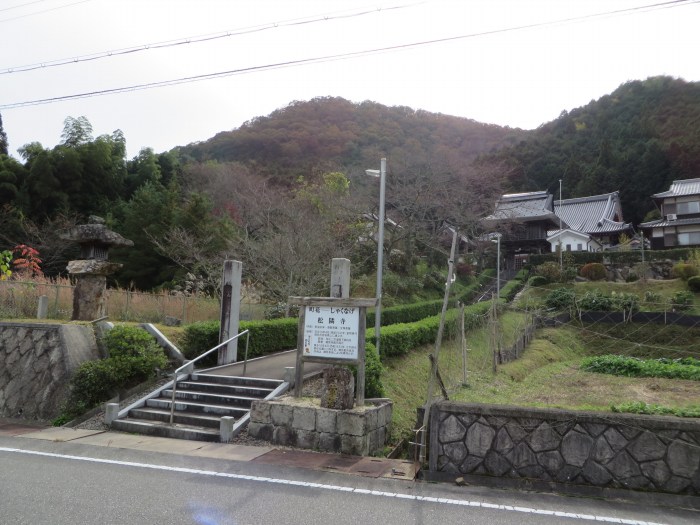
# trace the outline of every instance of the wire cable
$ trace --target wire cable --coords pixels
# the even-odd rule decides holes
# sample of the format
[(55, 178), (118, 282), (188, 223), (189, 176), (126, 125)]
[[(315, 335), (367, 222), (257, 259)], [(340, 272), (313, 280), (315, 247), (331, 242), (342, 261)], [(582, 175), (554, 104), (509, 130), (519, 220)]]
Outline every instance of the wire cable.
[(113, 50), (96, 52), (89, 54), (18, 66), (0, 69), (0, 75), (23, 72), (68, 65), (118, 56), (190, 44), (202, 43), (242, 35), (286, 27), (306, 25), (321, 22), (351, 18), (412, 7), (420, 4), (427, 3), (427, 0), (417, 2), (387, 7), (383, 7), (352, 12), (345, 11), (303, 18), (299, 18), (213, 33), (145, 44)]
[(596, 18), (626, 14), (642, 10), (663, 9), (699, 3), (700, 0), (672, 0), (672, 1), (584, 16), (561, 19), (556, 21), (536, 23), (481, 32), (434, 39), (351, 52), (300, 59), (198, 75), (191, 76), (161, 81), (67, 95), (4, 104), (0, 104), (0, 110), (39, 105), (64, 101), (163, 87), (236, 75), (334, 61), (351, 59), (376, 54), (410, 49), (429, 45), (523, 30), (576, 22)]
[[(89, 2), (94, 0), (80, 0), (72, 3), (59, 6), (21, 15), (18, 15), (10, 18), (0, 19), (0, 23), (11, 21), (32, 16), (45, 13), (50, 12), (69, 7)], [(12, 9), (40, 2), (45, 0), (37, 0), (36, 2), (32, 2), (0, 10), (1, 11)]]

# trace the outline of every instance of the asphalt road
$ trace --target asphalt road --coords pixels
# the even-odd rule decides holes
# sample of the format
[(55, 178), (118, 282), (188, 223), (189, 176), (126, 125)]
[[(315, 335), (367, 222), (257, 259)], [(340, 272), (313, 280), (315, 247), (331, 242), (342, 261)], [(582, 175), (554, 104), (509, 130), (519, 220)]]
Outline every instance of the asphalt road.
[(0, 437), (0, 524), (175, 524), (230, 525), (278, 523), (311, 525), (408, 524), (485, 524), (624, 523), (644, 524), (650, 523), (697, 524), (700, 520), (700, 513), (676, 509), (650, 506), (640, 502), (626, 503), (466, 486), (357, 477), (290, 467), (144, 451), (7, 437)]

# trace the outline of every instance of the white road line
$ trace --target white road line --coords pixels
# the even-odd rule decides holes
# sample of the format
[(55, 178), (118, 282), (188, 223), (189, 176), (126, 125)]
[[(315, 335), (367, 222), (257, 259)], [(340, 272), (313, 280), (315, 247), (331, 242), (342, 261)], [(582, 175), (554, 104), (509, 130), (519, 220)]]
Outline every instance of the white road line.
[(96, 463), (149, 469), (207, 476), (212, 476), (249, 481), (291, 485), (308, 488), (315, 488), (340, 492), (350, 492), (359, 494), (392, 498), (409, 499), (409, 500), (452, 505), (466, 506), (505, 511), (561, 517), (580, 520), (622, 524), (627, 525), (663, 525), (658, 523), (610, 517), (514, 506), (448, 498), (440, 498), (388, 492), (341, 486), (245, 475), (178, 467), (173, 467), (143, 463), (77, 456), (18, 449), (12, 448), (0, 447), (0, 452), (22, 454)]

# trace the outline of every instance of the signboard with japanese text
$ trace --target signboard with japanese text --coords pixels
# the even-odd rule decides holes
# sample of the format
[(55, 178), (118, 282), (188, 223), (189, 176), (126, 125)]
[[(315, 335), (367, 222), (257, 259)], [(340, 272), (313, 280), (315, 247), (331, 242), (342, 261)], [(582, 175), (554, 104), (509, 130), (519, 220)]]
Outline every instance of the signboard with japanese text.
[(294, 374), (294, 397), (301, 397), (303, 389), (304, 367), (305, 362), (313, 362), (331, 365), (353, 365), (357, 367), (356, 403), (360, 406), (364, 405), (365, 378), (365, 345), (367, 308), (376, 306), (378, 300), (365, 298), (303, 297), (290, 296), (288, 300), (289, 304), (300, 305), (300, 311), (297, 338), (297, 356)]
[(350, 306), (307, 306), (304, 318), (304, 330), (303, 353), (306, 357), (358, 360), (360, 307)]

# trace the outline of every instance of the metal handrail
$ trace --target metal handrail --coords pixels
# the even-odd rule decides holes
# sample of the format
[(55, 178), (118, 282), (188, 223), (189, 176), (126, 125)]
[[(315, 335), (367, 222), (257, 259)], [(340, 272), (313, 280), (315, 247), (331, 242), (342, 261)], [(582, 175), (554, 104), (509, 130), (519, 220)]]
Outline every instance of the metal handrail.
[[(173, 380), (171, 402), (171, 411), (169, 424), (172, 425), (174, 417), (175, 401), (176, 391), (178, 378), (178, 374), (182, 371), (186, 369), (194, 370), (194, 363), (207, 356), (214, 351), (219, 349), (230, 342), (247, 333), (245, 359), (247, 361), (249, 338), (249, 330), (247, 329), (205, 352), (194, 359), (189, 361), (177, 369), (173, 373)], [(245, 367), (246, 363), (244, 361), (244, 375), (245, 373)]]

